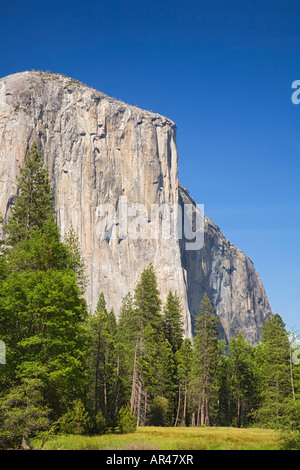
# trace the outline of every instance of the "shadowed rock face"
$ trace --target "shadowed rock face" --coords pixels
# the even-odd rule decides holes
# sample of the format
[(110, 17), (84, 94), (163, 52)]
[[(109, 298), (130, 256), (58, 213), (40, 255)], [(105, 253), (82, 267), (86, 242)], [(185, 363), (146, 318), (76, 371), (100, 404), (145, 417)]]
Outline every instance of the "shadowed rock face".
[[(85, 297), (91, 310), (95, 308), (100, 292), (104, 292), (109, 308), (113, 307), (117, 315), (123, 297), (134, 288), (142, 270), (152, 262), (155, 268), (163, 302), (169, 289), (177, 290), (182, 303), (186, 335), (192, 336), (192, 323), (204, 293), (208, 294), (220, 319), (222, 333), (228, 340), (240, 331), (253, 343), (257, 343), (263, 323), (272, 313), (261, 281), (250, 260), (226, 239), (214, 223), (205, 218), (203, 247), (197, 250), (186, 250), (185, 240), (179, 240), (175, 237), (151, 236), (154, 222), (153, 207), (164, 207), (171, 211), (176, 219), (178, 210), (185, 204), (196, 206), (190, 195), (178, 183), (176, 136), (176, 125), (167, 118), (118, 101), (65, 76), (39, 72), (24, 72), (0, 79), (0, 214), (7, 218), (12, 199), (16, 193), (18, 169), (34, 140), (42, 152), (51, 177), (55, 199), (58, 220), (63, 236), (71, 225), (77, 231), (86, 263), (89, 282)], [(129, 217), (125, 227), (119, 214), (125, 203)], [(137, 216), (141, 226), (137, 229)]]
[[(260, 276), (255, 270), (252, 262), (246, 255), (227, 240), (217, 226), (205, 216), (204, 242), (201, 249), (196, 251), (189, 251), (182, 249), (181, 262), (187, 274), (187, 289), (189, 312), (194, 316), (205, 293), (208, 295), (220, 319), (220, 329), (223, 337), (228, 340), (236, 336), (240, 330), (254, 345), (258, 342), (262, 326), (268, 317), (273, 316), (270, 307)], [(190, 203), (197, 206), (185, 188), (179, 185), (179, 202), (184, 203)]]

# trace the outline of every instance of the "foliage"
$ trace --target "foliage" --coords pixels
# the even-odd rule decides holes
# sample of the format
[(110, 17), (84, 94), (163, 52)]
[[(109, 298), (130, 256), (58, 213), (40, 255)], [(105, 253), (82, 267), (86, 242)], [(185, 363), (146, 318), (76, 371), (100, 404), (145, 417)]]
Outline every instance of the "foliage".
[(170, 290), (167, 297), (166, 303), (164, 307), (163, 313), (164, 321), (165, 337), (169, 342), (172, 348), (173, 353), (175, 354), (177, 350), (181, 347), (184, 335), (184, 331), (182, 315), (180, 300), (177, 292), (174, 293)]
[(121, 433), (131, 432), (145, 424), (185, 426), (220, 425), (243, 427), (255, 424), (280, 429), (283, 433), (284, 448), (297, 448), (299, 441), (300, 366), (292, 363), (292, 347), (283, 320), (276, 314), (264, 324), (260, 345), (253, 346), (240, 334), (227, 343), (219, 338), (218, 318), (208, 296), (204, 295), (195, 318), (193, 341), (185, 337), (180, 300), (176, 291), (170, 290), (163, 306), (160, 296), (155, 270), (152, 263), (142, 272), (133, 292), (125, 295), (117, 320), (114, 311), (107, 308), (103, 292), (99, 296), (96, 311), (90, 316), (83, 295), (86, 284), (85, 268), (76, 232), (71, 226), (62, 242), (56, 219), (49, 176), (35, 143), (27, 153), (18, 181), (18, 191), (7, 223), (3, 228), (4, 239), (0, 243), (0, 335), (6, 346), (6, 365), (0, 368), (1, 395), (0, 442), (2, 447), (29, 445), (29, 439), (41, 433), (51, 433), (50, 420), (59, 424), (61, 431), (71, 433), (105, 433), (107, 429), (118, 427)]
[(73, 398), (80, 388), (81, 374), (83, 364), (84, 332), (83, 328), (86, 312), (85, 302), (81, 298), (73, 273), (56, 271), (32, 271), (13, 274), (4, 281), (0, 288), (0, 321), (2, 337), (7, 347), (7, 366), (5, 370), (6, 380), (12, 382), (24, 378), (38, 378), (48, 385), (45, 392), (50, 408), (58, 413), (67, 401)]
[(50, 409), (44, 403), (42, 391), (43, 385), (41, 381), (37, 379), (24, 379), (20, 384), (14, 387), (0, 399), (0, 448), (31, 448), (30, 440), (39, 436), (40, 433), (49, 429), (51, 424), (49, 418)]
[(1, 386), (4, 393), (11, 393), (26, 380), (39, 380), (43, 385), (41, 391), (44, 402), (50, 410), (51, 417), (54, 421), (65, 412), (72, 401), (83, 393), (83, 374), (85, 343), (85, 326), (87, 307), (82, 297), (82, 291), (77, 281), (76, 266), (69, 247), (61, 241), (55, 215), (53, 198), (47, 170), (44, 165), (41, 155), (35, 143), (25, 157), (24, 167), (20, 171), (18, 183), (18, 192), (11, 210), (11, 214), (3, 230), (7, 236), (4, 248), (0, 254), (0, 335), (6, 346), (7, 363), (0, 371)]
[(167, 417), (169, 412), (169, 404), (168, 400), (164, 397), (160, 396), (158, 396), (153, 399), (151, 407), (151, 410), (150, 425), (157, 426), (165, 426), (167, 421)]
[(93, 425), (92, 430), (93, 434), (99, 434), (97, 435), (105, 434), (105, 433), (107, 429), (106, 422), (103, 416), (101, 409), (100, 409), (92, 421)]
[(135, 310), (137, 323), (140, 333), (142, 333), (145, 327), (149, 324), (159, 334), (161, 333), (163, 325), (163, 320), (160, 312), (161, 306), (161, 302), (157, 285), (156, 273), (152, 264), (150, 264), (142, 273), (139, 281), (135, 289), (134, 297), (135, 301)]
[(250, 344), (246, 342), (241, 332), (240, 332), (237, 337), (231, 340), (229, 346), (229, 359), (231, 375), (231, 400), (233, 417), (232, 422), (239, 427), (244, 427), (248, 424), (247, 419), (251, 410), (255, 409), (257, 393), (257, 378), (255, 370), (254, 357), (253, 349)]
[(218, 319), (215, 314), (212, 306), (207, 294), (205, 294), (200, 305), (200, 307), (196, 317), (195, 324), (194, 357), (193, 370), (194, 418), (198, 424), (210, 425), (215, 418), (218, 395), (218, 384), (216, 371), (217, 367), (219, 354), (217, 342), (218, 338)]
[(132, 433), (136, 431), (136, 418), (132, 412), (129, 406), (125, 406), (127, 407), (122, 407), (119, 411), (118, 416), (118, 420), (117, 422), (119, 431), (121, 434), (125, 434)]
[(175, 357), (175, 361), (177, 369), (178, 393), (177, 408), (175, 421), (175, 425), (179, 424), (184, 425), (188, 425), (189, 413), (189, 403), (188, 403), (191, 390), (192, 372), (192, 367), (194, 356), (194, 352), (192, 343), (189, 338), (185, 338), (182, 343), (180, 349), (176, 352)]
[(21, 241), (28, 239), (31, 233), (37, 230), (43, 230), (44, 222), (47, 221), (55, 222), (55, 216), (54, 206), (49, 179), (48, 172), (44, 165), (41, 153), (38, 150), (35, 142), (25, 156), (24, 167), (20, 169), (20, 175), (18, 179), (18, 193), (11, 211), (12, 213), (4, 229), (8, 235), (7, 243), (14, 246)]
[(282, 405), (282, 414), (284, 417), (281, 421), (280, 431), (279, 432), (282, 444), (282, 450), (300, 450), (300, 403), (299, 399), (295, 400), (289, 397)]
[(58, 423), (60, 432), (67, 434), (76, 434), (80, 435), (85, 434), (89, 431), (90, 425), (90, 421), (89, 417), (81, 400), (78, 399), (73, 402), (73, 408), (67, 411), (60, 419)]
[(287, 332), (284, 323), (279, 315), (276, 315), (267, 321), (263, 328), (262, 341), (256, 351), (256, 359), (260, 374), (259, 378), (261, 390), (261, 401), (260, 406), (256, 413), (256, 418), (262, 426), (275, 427), (281, 426), (285, 419), (285, 401), (292, 396), (290, 352), (290, 346)]
[(96, 309), (93, 315), (89, 317), (87, 328), (88, 339), (87, 354), (87, 378), (89, 385), (89, 390), (88, 394), (89, 406), (92, 415), (97, 416), (100, 409), (107, 424), (114, 426), (117, 413), (116, 407), (115, 386), (117, 378), (117, 374), (115, 375), (117, 364), (117, 360), (115, 351), (116, 321), (113, 311), (108, 312), (106, 308), (106, 303), (102, 292), (99, 297)]
[(64, 243), (69, 249), (68, 253), (69, 257), (68, 262), (68, 266), (76, 273), (76, 277), (78, 285), (83, 292), (87, 285), (88, 279), (86, 273), (86, 268), (85, 263), (81, 255), (79, 240), (78, 236), (73, 226), (70, 226), (64, 238)]

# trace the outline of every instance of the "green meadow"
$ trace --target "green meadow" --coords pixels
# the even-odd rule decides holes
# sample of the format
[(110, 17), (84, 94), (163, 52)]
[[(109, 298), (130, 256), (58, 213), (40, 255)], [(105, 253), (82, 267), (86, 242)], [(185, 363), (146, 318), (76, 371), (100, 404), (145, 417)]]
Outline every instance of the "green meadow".
[[(157, 450), (279, 450), (280, 446), (277, 433), (273, 430), (256, 428), (200, 427), (195, 428), (183, 427), (174, 428), (172, 427), (139, 427), (135, 433), (129, 434), (108, 434), (97, 436), (58, 435), (47, 442), (43, 448), (47, 450)], [(35, 442), (36, 448), (39, 448), (39, 443)]]

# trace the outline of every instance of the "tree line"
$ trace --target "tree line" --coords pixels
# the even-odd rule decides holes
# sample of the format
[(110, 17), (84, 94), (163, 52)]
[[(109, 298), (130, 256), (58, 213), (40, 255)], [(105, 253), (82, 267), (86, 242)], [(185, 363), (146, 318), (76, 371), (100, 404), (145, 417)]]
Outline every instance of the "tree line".
[(86, 282), (77, 236), (73, 228), (62, 240), (56, 218), (49, 176), (35, 143), (26, 155), (24, 167), (20, 171), (17, 194), (8, 220), (2, 221), (5, 236), (0, 247), (0, 338), (6, 345), (6, 364), (0, 364), (0, 448), (30, 445), (30, 439), (37, 434), (46, 436), (51, 432), (87, 433), (94, 434), (112, 431), (126, 432), (134, 430), (136, 426), (232, 426), (243, 427), (252, 425), (277, 428), (282, 427), (299, 434), (300, 412), (300, 367), (292, 359), (292, 343), (281, 316), (276, 315), (264, 324), (260, 345), (253, 346), (240, 334), (228, 342), (220, 338), (218, 318), (208, 296), (204, 295), (194, 322), (193, 340), (185, 337), (180, 301), (176, 290), (170, 290), (164, 305), (161, 300), (154, 268), (151, 264), (143, 271), (133, 292), (126, 295), (117, 318), (114, 311), (107, 309), (105, 298), (101, 292), (94, 315), (90, 314), (83, 296)]

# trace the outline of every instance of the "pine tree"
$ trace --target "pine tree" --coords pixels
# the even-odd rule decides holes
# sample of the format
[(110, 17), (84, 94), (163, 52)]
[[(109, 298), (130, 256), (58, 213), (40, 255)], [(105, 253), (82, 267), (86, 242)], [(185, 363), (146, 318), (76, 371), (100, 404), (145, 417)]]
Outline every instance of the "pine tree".
[(18, 188), (18, 195), (5, 229), (8, 236), (6, 242), (10, 247), (3, 253), (5, 272), (0, 281), (0, 334), (7, 347), (7, 364), (3, 378), (7, 390), (13, 382), (17, 383), (26, 378), (38, 378), (45, 383), (45, 399), (52, 410), (53, 416), (57, 416), (66, 409), (68, 401), (76, 398), (82, 391), (83, 350), (84, 344), (84, 324), (87, 312), (86, 304), (79, 289), (69, 248), (61, 242), (58, 226), (56, 222), (51, 190), (47, 170), (43, 164), (40, 152), (34, 144), (25, 158), (25, 166), (21, 169)]
[(232, 385), (232, 378), (233, 372), (232, 361), (229, 355), (228, 346), (225, 340), (220, 339), (218, 342), (219, 353), (218, 374), (218, 411), (217, 424), (220, 426), (231, 426), (233, 422), (235, 415), (234, 403)]
[(93, 411), (93, 415), (96, 416), (100, 409), (107, 424), (112, 424), (115, 416), (115, 383), (116, 379), (115, 372), (116, 367), (115, 362), (116, 358), (115, 351), (116, 322), (113, 311), (107, 312), (106, 303), (103, 292), (101, 292), (94, 314), (89, 318), (88, 335), (88, 342), (89, 344), (87, 353), (88, 367), (88, 376), (89, 388), (88, 392), (90, 407)]
[(59, 228), (57, 223), (52, 192), (47, 169), (44, 164), (41, 154), (34, 143), (25, 157), (24, 167), (20, 169), (20, 175), (18, 179), (18, 188), (17, 195), (9, 217), (4, 229), (6, 236), (5, 244), (11, 248), (5, 250), (8, 272), (21, 272), (27, 270), (69, 269), (79, 271), (77, 252), (75, 256), (72, 251), (73, 246), (66, 246), (61, 240)]
[(88, 279), (86, 275), (86, 268), (84, 260), (82, 257), (79, 243), (79, 239), (77, 234), (73, 226), (70, 226), (64, 238), (64, 242), (69, 250), (69, 258), (71, 258), (67, 261), (67, 265), (76, 272), (77, 282), (80, 288), (84, 291), (87, 285)]
[(118, 327), (117, 325), (118, 333), (118, 340), (121, 341), (129, 347), (127, 348), (133, 349), (137, 339), (140, 335), (140, 324), (135, 307), (134, 303), (134, 299), (129, 291), (126, 296), (123, 298), (118, 319)]
[(48, 172), (44, 165), (41, 153), (38, 150), (35, 142), (25, 156), (24, 167), (20, 169), (20, 175), (18, 179), (18, 193), (7, 224), (6, 223), (5, 230), (8, 236), (7, 244), (14, 246), (20, 241), (28, 239), (32, 232), (39, 230), (43, 231), (44, 225), (46, 221), (55, 222), (55, 216), (54, 205), (49, 181)]
[(217, 374), (216, 375), (219, 354), (217, 342), (219, 334), (218, 331), (218, 319), (214, 313), (213, 308), (207, 294), (205, 294), (200, 305), (195, 322), (195, 336), (194, 343), (195, 353), (193, 369), (193, 379), (194, 391), (197, 402), (197, 410), (193, 409), (194, 417), (193, 421), (199, 425), (211, 425), (215, 417), (216, 413), (218, 385)]
[(285, 414), (285, 402), (293, 398), (293, 390), (291, 380), (290, 347), (288, 335), (282, 318), (276, 314), (264, 324), (263, 328), (261, 345), (257, 348), (256, 359), (259, 368), (261, 387), (261, 399), (262, 401), (257, 413), (257, 417), (260, 423), (268, 426), (275, 427), (279, 426)]
[(133, 298), (128, 294), (123, 302), (118, 325), (118, 331), (120, 332), (119, 341), (124, 344), (129, 365), (127, 370), (131, 372), (130, 382), (131, 386), (130, 405), (137, 418), (137, 425), (145, 424), (150, 416), (149, 412), (152, 402), (156, 396), (163, 396), (170, 404), (171, 411), (175, 398), (175, 379), (174, 354), (170, 344), (164, 333), (164, 323), (161, 311), (161, 302), (157, 285), (156, 273), (151, 263), (142, 273), (135, 289)]
[(117, 358), (119, 362), (119, 392), (122, 388), (122, 394), (121, 401), (123, 406), (130, 402), (130, 398), (132, 393), (132, 386), (134, 371), (136, 348), (140, 341), (140, 326), (137, 320), (136, 312), (134, 306), (134, 300), (130, 292), (123, 298), (117, 324), (116, 337), (116, 348), (118, 356)]
[(182, 314), (180, 300), (177, 292), (174, 293), (170, 290), (167, 297), (165, 305), (163, 311), (164, 324), (165, 336), (168, 340), (172, 348), (174, 355), (181, 346), (183, 341), (184, 333)]
[(50, 410), (44, 403), (42, 390), (44, 385), (39, 379), (24, 379), (20, 384), (12, 388), (7, 395), (1, 397), (0, 402), (0, 449), (12, 448), (33, 449), (30, 440), (35, 437), (41, 436), (42, 433), (50, 429), (51, 423), (49, 418)]
[[(161, 302), (157, 285), (156, 273), (151, 263), (141, 274), (141, 275), (134, 292), (134, 299), (132, 312), (135, 326), (133, 329), (135, 338), (134, 353), (134, 357), (132, 369), (131, 392), (130, 405), (137, 418), (137, 425), (145, 424), (147, 417), (149, 405), (149, 396), (152, 392), (152, 385), (155, 380), (154, 367), (154, 357), (157, 343), (162, 336), (163, 332), (163, 320), (160, 312), (161, 306)], [(154, 336), (156, 344), (154, 344)]]
[(142, 273), (139, 281), (135, 289), (134, 296), (134, 303), (136, 314), (136, 316), (141, 334), (146, 326), (149, 324), (156, 330), (158, 334), (161, 334), (163, 325), (163, 320), (160, 312), (161, 308), (161, 301), (158, 288), (156, 274), (153, 266), (151, 263)]
[(86, 305), (77, 286), (74, 272), (46, 271), (27, 271), (10, 275), (0, 286), (0, 326), (1, 336), (6, 343), (7, 365), (3, 379), (7, 386), (24, 378), (38, 378), (46, 384), (45, 391), (48, 404), (56, 415), (63, 411), (67, 401), (74, 399), (83, 387), (82, 377), (84, 341), (84, 324), (86, 316)]
[(236, 338), (231, 339), (229, 346), (229, 350), (231, 365), (231, 377), (232, 397), (235, 404), (235, 417), (234, 421), (237, 427), (244, 427), (248, 422), (248, 416), (254, 409), (257, 398), (258, 391), (257, 390), (253, 347), (244, 339), (243, 335), (240, 331)]
[(178, 394), (176, 415), (175, 422), (175, 427), (179, 424), (184, 425), (188, 425), (189, 402), (189, 398), (192, 375), (191, 374), (194, 355), (193, 346), (191, 341), (189, 338), (185, 338), (182, 343), (181, 347), (175, 354), (175, 359), (177, 372), (178, 386)]

